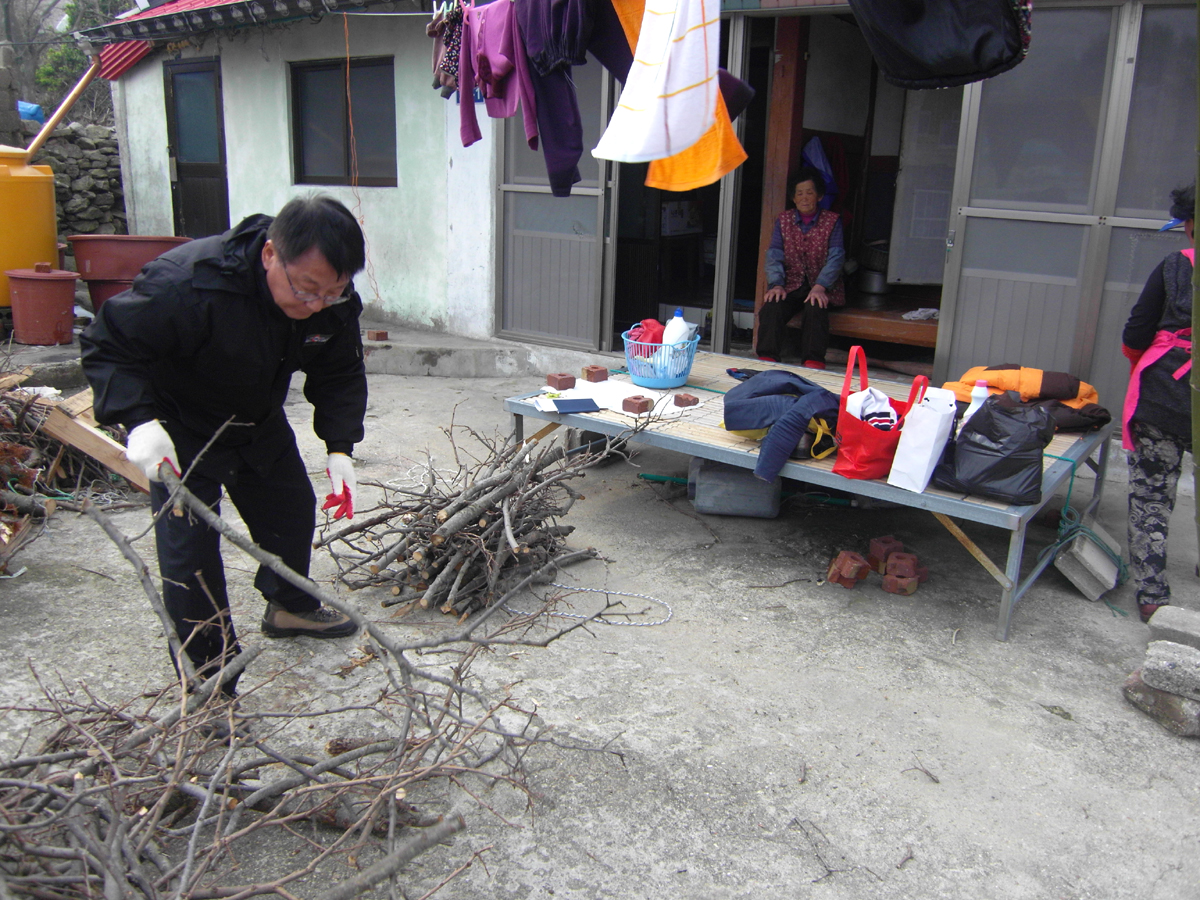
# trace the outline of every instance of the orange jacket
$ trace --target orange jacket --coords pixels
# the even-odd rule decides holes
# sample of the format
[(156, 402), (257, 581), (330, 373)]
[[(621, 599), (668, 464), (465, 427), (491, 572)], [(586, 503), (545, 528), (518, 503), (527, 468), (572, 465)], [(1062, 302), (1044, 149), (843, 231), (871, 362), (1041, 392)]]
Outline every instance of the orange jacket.
[(1055, 399), (1072, 408), (1080, 409), (1089, 404), (1098, 404), (1098, 393), (1094, 387), (1066, 373), (1054, 372), (1011, 364), (1003, 364), (990, 367), (981, 366), (972, 368), (962, 375), (959, 381), (945, 383), (942, 388), (954, 391), (958, 401), (969, 403), (971, 399), (971, 392), (977, 380), (987, 381), (990, 394), (998, 394), (1010, 390), (1017, 391), (1023, 401)]

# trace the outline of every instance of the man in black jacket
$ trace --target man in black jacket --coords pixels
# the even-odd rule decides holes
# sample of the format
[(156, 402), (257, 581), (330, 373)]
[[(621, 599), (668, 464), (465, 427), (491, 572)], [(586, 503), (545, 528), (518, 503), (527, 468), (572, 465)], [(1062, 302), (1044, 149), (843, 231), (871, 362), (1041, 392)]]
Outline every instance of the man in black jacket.
[[(319, 195), (291, 200), (276, 217), (250, 216), (229, 232), (183, 244), (148, 264), (128, 291), (107, 301), (81, 337), (83, 369), (93, 388), (95, 417), (103, 424), (123, 423), (129, 430), (127, 457), (149, 475), (164, 602), (196, 671), (210, 674), (222, 660), (239, 652), (228, 604), (218, 533), (193, 517), (159, 513), (170, 494), (157, 475), (163, 461), (182, 473), (190, 490), (216, 511), (224, 488), (257, 543), (303, 575), (308, 573), (315, 516), (315, 495), (283, 408), (293, 372), (305, 372), (304, 394), (314, 407), (313, 430), (326, 444), (332, 491), (324, 508), (335, 508), (335, 517), (351, 516), (356, 483), (350, 453), (362, 436), (367, 392), (359, 325), (362, 306), (350, 279), (365, 266), (364, 238), (356, 220), (340, 202)], [(261, 629), (268, 636), (344, 637), (355, 633), (354, 622), (260, 566), (254, 582), (268, 602)]]

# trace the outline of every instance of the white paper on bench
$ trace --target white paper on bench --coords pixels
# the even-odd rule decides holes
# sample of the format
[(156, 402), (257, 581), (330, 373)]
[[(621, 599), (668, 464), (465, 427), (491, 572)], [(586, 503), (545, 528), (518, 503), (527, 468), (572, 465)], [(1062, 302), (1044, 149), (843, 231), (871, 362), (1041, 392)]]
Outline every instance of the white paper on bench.
[[(576, 381), (576, 387), (556, 393), (558, 397), (564, 399), (591, 398), (602, 408), (633, 417), (640, 417), (622, 410), (623, 399), (638, 395), (650, 398), (655, 403), (652, 412), (640, 414), (646, 416), (654, 415), (658, 418), (676, 418), (684, 415), (686, 408), (675, 406), (672, 394), (655, 391), (620, 380), (611, 379), (601, 382)], [(543, 412), (556, 412), (553, 401), (545, 396), (533, 399), (534, 407)], [(547, 386), (545, 392), (552, 392)]]

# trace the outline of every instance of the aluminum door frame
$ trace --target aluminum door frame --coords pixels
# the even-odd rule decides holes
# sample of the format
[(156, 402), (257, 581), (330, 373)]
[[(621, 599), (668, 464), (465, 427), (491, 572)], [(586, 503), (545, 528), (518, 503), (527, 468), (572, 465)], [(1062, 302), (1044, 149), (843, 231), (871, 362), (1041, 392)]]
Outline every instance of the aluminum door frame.
[[(609, 202), (609, 194), (616, 190), (616, 166), (605, 160), (594, 160), (597, 166), (597, 187), (572, 186), (571, 196), (596, 197), (596, 240), (600, 254), (598, 269), (600, 277), (593, 280), (591, 301), (599, 311), (590, 328), (591, 340), (580, 341), (558, 336), (546, 336), (505, 329), (504, 322), (507, 269), (510, 264), (505, 251), (505, 242), (508, 226), (505, 201), (508, 194), (552, 194), (549, 185), (512, 183), (507, 180), (506, 152), (509, 130), (522, 127), (518, 116), (497, 122), (495, 184), (496, 221), (494, 252), (496, 262), (494, 309), (496, 335), (507, 339), (542, 345), (589, 351), (609, 349), (611, 338), (605, 335), (605, 318), (607, 314), (607, 329), (611, 332), (611, 287), (606, 301), (605, 286), (611, 279), (611, 271), (609, 237), (615, 227), (608, 223), (616, 214), (615, 200)], [(601, 79), (600, 109), (606, 116), (611, 107), (612, 79), (606, 71)], [(591, 156), (586, 147), (579, 164), (584, 167)], [(593, 59), (589, 64), (600, 65)], [(610, 306), (605, 314), (606, 302)]]
[[(737, 212), (741, 203), (742, 169), (740, 165), (721, 179), (718, 203), (718, 223), (716, 241), (715, 268), (710, 345), (713, 352), (725, 354), (728, 350), (734, 276), (734, 251), (739, 237)], [(726, 68), (732, 75), (745, 79), (748, 62), (747, 43), (750, 37), (745, 15), (736, 13), (729, 16), (728, 46)], [(740, 116), (732, 122), (735, 135), (742, 142), (744, 131), (744, 116)]]

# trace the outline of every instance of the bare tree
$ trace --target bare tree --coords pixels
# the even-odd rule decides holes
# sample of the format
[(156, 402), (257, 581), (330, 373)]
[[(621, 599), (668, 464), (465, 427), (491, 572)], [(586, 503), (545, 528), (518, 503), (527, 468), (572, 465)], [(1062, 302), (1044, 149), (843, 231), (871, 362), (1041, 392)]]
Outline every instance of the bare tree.
[(54, 31), (54, 27), (64, 14), (62, 0), (0, 0), (0, 40), (12, 42), (14, 61), (12, 69), (15, 86), (21, 99), (33, 99), (39, 94), (35, 81), (37, 69), (46, 50), (53, 46), (50, 42), (67, 38)]

